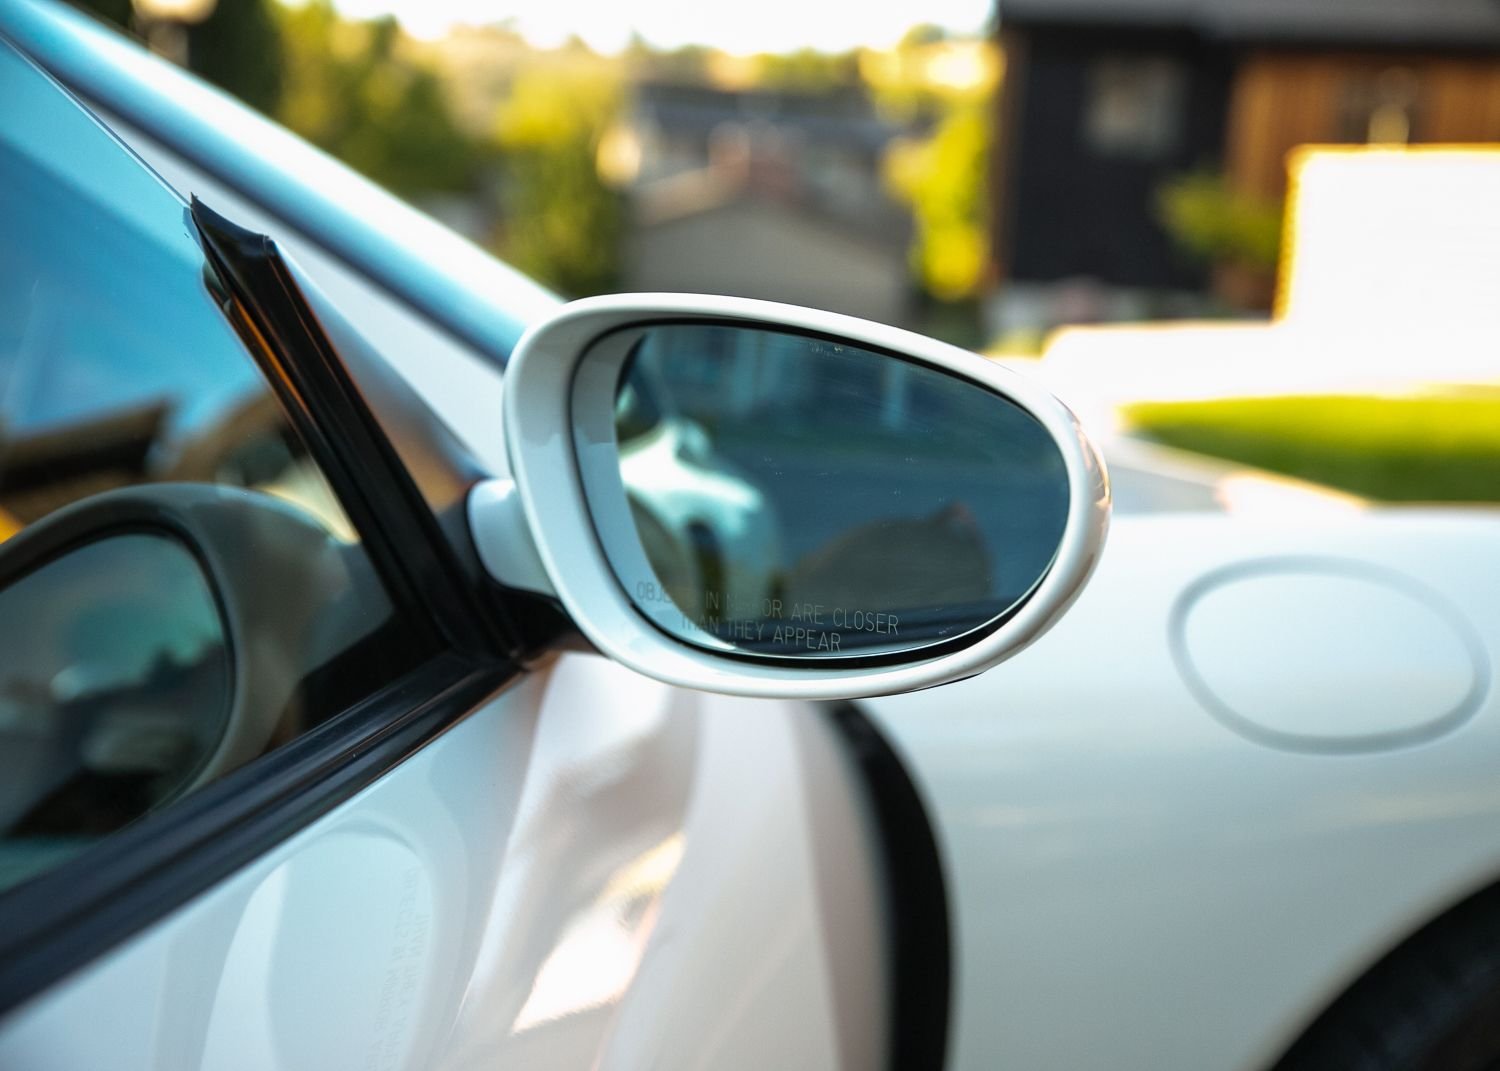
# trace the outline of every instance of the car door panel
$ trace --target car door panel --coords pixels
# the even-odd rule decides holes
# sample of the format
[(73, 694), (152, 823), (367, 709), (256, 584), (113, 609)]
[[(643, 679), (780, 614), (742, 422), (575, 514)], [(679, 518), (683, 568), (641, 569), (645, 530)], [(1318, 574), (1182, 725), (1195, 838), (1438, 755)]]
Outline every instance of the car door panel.
[(318, 1068), (614, 1067), (871, 1067), (881, 1063), (886, 984), (879, 866), (857, 776), (828, 724), (807, 708), (699, 695), (661, 686), (592, 656), (575, 655), (521, 679), (381, 780), (190, 904), (16, 1012), (0, 1026), (0, 1065), (43, 1069), (90, 1067)]

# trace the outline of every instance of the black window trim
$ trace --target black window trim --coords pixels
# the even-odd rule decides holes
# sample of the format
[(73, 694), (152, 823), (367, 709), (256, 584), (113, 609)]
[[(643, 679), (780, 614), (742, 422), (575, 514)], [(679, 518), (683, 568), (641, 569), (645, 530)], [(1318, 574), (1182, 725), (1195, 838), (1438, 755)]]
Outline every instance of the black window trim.
[(432, 653), (415, 668), (309, 732), (164, 809), (103, 838), (62, 864), (0, 895), (0, 1017), (11, 1011), (195, 898), (386, 774), (519, 676), (517, 632), (497, 602), (473, 586), (457, 556), (473, 548), (454, 546), (441, 529), (312, 312), (272, 240), (233, 224), (195, 199), (189, 210), (205, 250), (205, 282), (245, 341), (345, 508), (388, 587), (398, 613), (424, 635)]
[(514, 634), (495, 603), (482, 600), (454, 557), (454, 550), (384, 432), (364, 401), (346, 365), (319, 324), (272, 238), (236, 225), (195, 197), (189, 208), (210, 263), (229, 290), (226, 311), (257, 358), (295, 426), (316, 458), (399, 605), (422, 609), (421, 621), (444, 645), (481, 657), (516, 651)]
[(458, 721), (516, 676), (507, 666), (481, 666), (453, 654), (440, 654), (346, 712), (166, 808), (100, 840), (72, 859), (0, 896), (0, 1015), (6, 1014), (210, 889), (383, 776)]

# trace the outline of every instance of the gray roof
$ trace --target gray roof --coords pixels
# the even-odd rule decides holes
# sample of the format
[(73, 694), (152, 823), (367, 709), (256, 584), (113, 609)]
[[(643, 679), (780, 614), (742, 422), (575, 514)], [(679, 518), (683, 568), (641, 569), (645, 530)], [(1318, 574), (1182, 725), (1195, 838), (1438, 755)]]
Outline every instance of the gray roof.
[(763, 123), (785, 131), (798, 130), (822, 145), (838, 145), (878, 155), (889, 141), (906, 131), (903, 127), (881, 118), (864, 92), (847, 90), (825, 93), (766, 90), (724, 90), (700, 86), (660, 83), (643, 83), (634, 90), (636, 112), (670, 131), (690, 134), (706, 139), (714, 129), (727, 120)]
[(1206, 36), (1226, 40), (1271, 41), (1477, 47), (1500, 46), (1500, 0), (997, 0), (1001, 26), (1049, 23), (1088, 25), (1101, 28), (1126, 26), (1190, 29)]

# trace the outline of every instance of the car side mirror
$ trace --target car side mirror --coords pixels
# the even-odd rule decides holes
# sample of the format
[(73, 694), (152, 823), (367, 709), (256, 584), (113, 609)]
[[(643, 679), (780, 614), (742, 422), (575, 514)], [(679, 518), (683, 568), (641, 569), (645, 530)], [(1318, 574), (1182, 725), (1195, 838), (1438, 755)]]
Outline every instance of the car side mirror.
[(1103, 464), (1067, 409), (1044, 389), (972, 353), (888, 326), (769, 302), (685, 295), (621, 295), (573, 302), (523, 336), (506, 371), (505, 429), (513, 479), (482, 483), (470, 498), (470, 516), (479, 551), (492, 576), (510, 587), (555, 594), (587, 639), (608, 656), (668, 683), (736, 694), (837, 699), (909, 690), (971, 676), (1037, 639), (1074, 599), (1093, 568), (1106, 531), (1110, 497)]

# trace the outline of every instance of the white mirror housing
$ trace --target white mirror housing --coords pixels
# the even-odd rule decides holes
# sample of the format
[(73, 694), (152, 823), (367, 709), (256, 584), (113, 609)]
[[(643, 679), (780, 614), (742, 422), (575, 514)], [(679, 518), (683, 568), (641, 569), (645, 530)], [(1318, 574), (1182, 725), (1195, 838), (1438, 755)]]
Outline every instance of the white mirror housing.
[[(468, 508), (476, 544), (487, 569), (503, 585), (556, 596), (582, 633), (602, 654), (669, 684), (731, 694), (810, 699), (851, 698), (910, 691), (972, 676), (1033, 643), (1066, 609), (1086, 583), (1103, 545), (1111, 500), (1102, 460), (1068, 409), (1044, 388), (973, 353), (886, 325), (777, 303), (710, 295), (611, 295), (572, 302), (525, 333), (505, 372), (504, 426), (513, 479), (488, 481), (473, 489)], [(748, 489), (776, 483), (780, 469), (745, 475), (727, 458), (694, 482), (697, 494), (737, 497), (736, 546), (715, 552), (695, 574), (691, 563), (703, 557), (686, 543), (677, 563), (668, 538), (649, 539), (642, 494), (670, 495), (672, 470), (657, 463), (654, 492), (639, 483), (646, 448), (702, 470), (713, 453), (714, 404), (734, 405), (736, 385), (693, 384), (699, 408), (694, 414), (653, 402), (654, 433), (641, 435), (624, 376), (643, 349), (663, 337), (754, 343), (754, 353), (736, 353), (740, 367), (777, 348), (774, 380), (819, 359), (886, 364), (961, 395), (992, 397), (996, 415), (1037, 428), (1030, 441), (1047, 443), (1046, 490), (1057, 511), (1055, 550), (1005, 587), (982, 622), (913, 630), (911, 613), (884, 613), (877, 589), (856, 608), (797, 600), (806, 591), (849, 590), (828, 587), (828, 562), (891, 539), (892, 524), (928, 523), (877, 517), (814, 554), (802, 552), (800, 567), (744, 566), (744, 560), (792, 555), (778, 544), (794, 542), (805, 510), (772, 524), (771, 497)], [(899, 465), (910, 493), (892, 484), (892, 500), (910, 510), (934, 450), (944, 450), (951, 419), (884, 432), (887, 454), (864, 463)], [(859, 500), (835, 473), (815, 499), (831, 513), (874, 509), (868, 486)], [(1005, 503), (975, 500), (946, 508), (981, 543), (975, 512), (998, 518), (989, 528), (1011, 530)], [(701, 618), (700, 591), (716, 614), (726, 590), (729, 600), (763, 607), (754, 617)], [(858, 415), (842, 436), (829, 432), (812, 446), (838, 459), (861, 435)], [(967, 468), (983, 468), (985, 429), (968, 427), (952, 442), (981, 444)], [(725, 560), (756, 580), (745, 595), (723, 578)], [(756, 424), (740, 424), (735, 442), (754, 453)], [(880, 568), (859, 570), (865, 589), (880, 587)], [(899, 620), (901, 640), (871, 633)], [(904, 578), (904, 607), (922, 580)], [(984, 561), (1004, 559), (1011, 548), (1002, 542)], [(979, 412), (971, 406), (942, 409), (943, 414)], [(893, 555), (898, 566), (924, 553)], [(816, 556), (821, 572), (804, 564)]]

